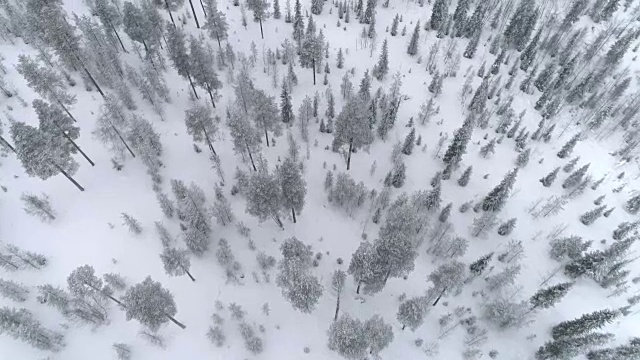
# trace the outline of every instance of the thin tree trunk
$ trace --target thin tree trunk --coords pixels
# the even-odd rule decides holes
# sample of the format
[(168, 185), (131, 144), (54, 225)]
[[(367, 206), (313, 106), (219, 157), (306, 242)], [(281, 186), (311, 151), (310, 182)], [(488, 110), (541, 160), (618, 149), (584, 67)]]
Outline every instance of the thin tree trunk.
[(58, 106), (59, 104), (71, 119), (75, 122), (77, 122), (77, 121), (65, 106), (58, 100), (56, 100), (58, 104)]
[(264, 39), (264, 35), (263, 31), (262, 20), (263, 19), (259, 18), (259, 21), (261, 33), (261, 38)]
[(0, 143), (1, 141), (4, 145), (5, 146), (11, 150), (12, 152), (17, 153), (14, 147), (5, 139), (0, 135)]
[(200, 2), (203, 12), (205, 18), (207, 18), (208, 17), (204, 4), (202, 0), (200, 0)]
[(191, 77), (189, 73), (187, 71), (187, 76), (190, 84), (191, 86), (196, 99), (199, 99), (199, 97), (197, 93), (193, 82)]
[(292, 210), (293, 222), (296, 223), (297, 223), (295, 210), (294, 208), (290, 209)]
[(253, 170), (257, 172), (257, 168), (256, 167), (250, 150), (248, 144), (245, 139), (245, 141), (246, 149), (248, 153), (248, 155), (250, 159), (253, 169)]
[(403, 331), (406, 327), (406, 325), (403, 324), (402, 329)]
[(195, 279), (190, 273), (187, 269), (183, 268), (183, 269), (190, 279), (194, 282), (196, 281)]
[(183, 329), (187, 328), (186, 327), (185, 325), (181, 323), (177, 320), (168, 314), (165, 313), (164, 315), (171, 321), (178, 326)]
[(170, 10), (169, 3), (168, 5), (168, 0), (165, 0), (165, 2), (166, 8), (170, 16), (170, 18), (174, 26), (175, 28), (176, 26), (174, 19)]
[(266, 124), (264, 124), (264, 131), (267, 147), (271, 146), (270, 145), (269, 142), (269, 140)]
[(439, 302), (441, 298), (444, 294), (446, 290), (446, 288), (442, 290), (442, 291), (436, 299), (432, 305), (432, 306), (436, 306), (438, 302)]
[(356, 293), (357, 294), (359, 294), (361, 285), (362, 283), (362, 281), (359, 281), (357, 286)]
[(207, 89), (208, 93), (210, 97), (211, 102), (214, 109), (216, 108), (214, 98), (212, 94), (212, 92), (210, 86), (208, 86)]
[(198, 29), (200, 29), (200, 27), (198, 19), (193, 5), (192, 0), (189, 0), (190, 5), (196, 24)]
[(313, 80), (313, 84), (316, 85), (316, 80), (315, 63), (315, 58), (312, 59), (312, 64)]
[(81, 63), (83, 69), (89, 78), (100, 94), (103, 98), (104, 99), (106, 98), (104, 93), (94, 78), (85, 66)]
[(14, 267), (15, 270), (19, 269), (19, 267), (3, 257), (0, 256), (0, 261), (5, 264)]
[(133, 151), (132, 150), (121, 135), (117, 129), (113, 124), (111, 124), (112, 128), (119, 138), (129, 152), (134, 158), (136, 157)]
[(146, 54), (150, 53), (149, 52), (148, 46), (147, 45), (145, 41), (143, 39), (142, 41), (143, 45), (145, 49)]
[(70, 181), (81, 191), (85, 191), (85, 189), (78, 183), (65, 171), (58, 165), (54, 163), (53, 165)]
[[(216, 35), (217, 41), (219, 45), (219, 48), (222, 52), (221, 43), (220, 37), (218, 32), (216, 30)], [(215, 22), (214, 23), (215, 25)], [(223, 63), (224, 65), (224, 62)]]
[(351, 169), (350, 168), (351, 157), (353, 146), (353, 138), (354, 137), (350, 138), (349, 147), (348, 155), (347, 166), (347, 170)]
[(79, 151), (86, 160), (93, 166), (95, 166), (95, 164), (82, 150), (65, 132), (60, 129), (63, 136), (73, 145), (75, 149)]
[(128, 52), (125, 47), (117, 31), (114, 26), (110, 23), (109, 23), (121, 46), (123, 51), (126, 53), (128, 53)]
[(209, 137), (205, 127), (203, 125), (202, 127), (208, 147), (209, 147), (213, 154), (217, 156), (217, 155), (216, 151), (215, 151), (211, 141)]
[(338, 292), (336, 308), (334, 318), (334, 320), (335, 322), (338, 318), (340, 306), (340, 295)]

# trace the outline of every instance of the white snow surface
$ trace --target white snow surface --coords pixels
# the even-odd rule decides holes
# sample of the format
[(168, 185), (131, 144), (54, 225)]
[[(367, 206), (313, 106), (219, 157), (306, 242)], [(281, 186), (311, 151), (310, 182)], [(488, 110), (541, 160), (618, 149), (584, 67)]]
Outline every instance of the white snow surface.
[[(342, 156), (329, 150), (333, 135), (320, 133), (313, 123), (304, 173), (308, 188), (305, 207), (296, 225), (286, 218), (284, 232), (271, 221), (262, 223), (244, 212), (245, 198), (229, 194), (235, 167), (250, 168), (234, 151), (225, 125), (215, 141), (227, 181), (224, 192), (231, 201), (236, 217), (250, 227), (257, 251), (249, 250), (247, 239), (238, 234), (235, 226), (214, 226), (211, 249), (202, 257), (191, 257), (194, 282), (185, 277), (167, 277), (159, 257), (162, 247), (152, 223), (160, 219), (180, 242), (178, 221), (163, 218), (145, 168), (139, 160), (128, 158), (122, 171), (113, 170), (108, 151), (90, 135), (102, 100), (97, 92), (86, 92), (80, 82), (73, 90), (79, 101), (72, 109), (82, 133), (78, 143), (97, 164), (92, 168), (79, 156), (80, 169), (74, 178), (87, 189), (81, 193), (61, 175), (45, 181), (27, 176), (12, 152), (2, 159), (0, 183), (7, 190), (0, 192), (0, 241), (45, 254), (50, 262), (42, 271), (27, 270), (13, 273), (0, 270), (0, 277), (22, 282), (31, 287), (30, 299), (21, 305), (0, 297), (0, 306), (28, 307), (47, 327), (64, 332), (67, 346), (57, 354), (40, 351), (7, 336), (0, 336), (0, 360), (27, 359), (103, 360), (116, 358), (111, 345), (117, 341), (132, 345), (132, 359), (340, 359), (339, 355), (327, 348), (327, 331), (333, 319), (335, 296), (330, 292), (331, 271), (340, 268), (346, 271), (351, 255), (360, 243), (363, 230), (371, 241), (377, 237), (378, 226), (367, 220), (372, 215), (369, 204), (349, 214), (329, 203), (323, 185), (326, 170), (322, 162), (343, 172), (347, 166)], [(463, 214), (456, 209), (465, 201), (481, 199), (511, 169), (517, 154), (513, 149), (513, 139), (505, 139), (486, 160), (478, 155), (485, 133), (495, 137), (494, 129), (476, 130), (460, 168), (442, 186), (443, 205), (452, 202), (455, 233), (470, 240), (470, 248), (462, 259), (466, 264), (491, 251), (500, 251), (509, 239), (523, 240), (527, 254), (512, 298), (524, 300), (534, 293), (547, 275), (562, 265), (548, 257), (548, 235), (557, 225), (568, 224), (565, 235), (575, 234), (594, 241), (594, 248), (602, 247), (601, 238), (611, 243), (611, 232), (619, 222), (636, 219), (622, 209), (637, 181), (638, 169), (635, 163), (619, 165), (612, 146), (588, 139), (579, 142), (573, 154), (591, 162), (589, 172), (596, 179), (606, 174), (628, 173), (622, 181), (611, 175), (596, 192), (589, 189), (557, 216), (535, 219), (526, 211), (539, 198), (561, 193), (560, 183), (567, 175), (561, 172), (551, 188), (543, 188), (537, 180), (565, 162), (554, 155), (577, 130), (572, 127), (559, 139), (557, 128), (551, 143), (530, 142), (533, 151), (529, 165), (520, 171), (513, 193), (499, 219), (518, 218), (516, 230), (508, 237), (497, 236), (494, 229), (486, 239), (472, 237), (468, 229), (476, 214), (471, 210)], [(369, 150), (353, 154), (350, 175), (371, 189), (381, 189), (385, 174), (391, 168), (390, 151), (395, 141), (402, 141), (409, 131), (405, 125), (411, 116), (417, 117), (420, 104), (431, 95), (426, 89), (432, 77), (405, 50), (416, 20), (427, 21), (431, 6), (392, 0), (388, 9), (378, 6), (376, 49), (363, 48), (357, 43), (362, 27), (351, 13), (351, 23), (336, 27), (337, 9), (327, 2), (321, 15), (313, 17), (331, 45), (329, 82), (336, 99), (336, 114), (341, 109), (340, 80), (346, 70), (355, 68), (354, 85), (356, 89), (364, 72), (376, 63), (383, 38), (389, 39), (390, 73), (382, 82), (373, 79), (372, 92), (381, 87), (387, 91), (396, 70), (403, 75), (402, 92), (410, 97), (400, 108), (397, 122), (385, 142), (377, 138)], [(58, 312), (35, 301), (36, 286), (47, 283), (65, 287), (67, 274), (84, 263), (94, 266), (98, 275), (113, 271), (124, 275), (129, 285), (142, 281), (148, 274), (172, 292), (178, 309), (176, 318), (186, 325), (185, 331), (168, 322), (159, 332), (167, 341), (166, 349), (154, 348), (136, 334), (142, 327), (136, 320), (126, 321), (124, 312), (114, 306), (109, 309), (110, 324), (96, 328), (67, 322)], [(443, 261), (426, 254), (423, 244), (414, 271), (405, 279), (391, 278), (383, 291), (373, 296), (356, 297), (354, 280), (348, 276), (340, 311), (364, 320), (377, 313), (393, 326), (394, 342), (380, 354), (385, 359), (419, 359), (427, 356), (413, 341), (439, 342), (439, 352), (434, 359), (462, 359), (464, 336), (462, 327), (440, 341), (438, 319), (458, 306), (470, 307), (479, 318), (483, 299), (471, 293), (482, 288), (484, 280), (477, 279), (459, 295), (444, 298), (415, 332), (404, 330), (395, 318), (401, 293), (410, 297), (423, 294), (430, 286), (426, 276)], [(172, 97), (172, 104), (165, 104), (166, 121), (162, 121), (136, 93), (137, 112), (152, 122), (164, 145), (163, 190), (170, 194), (169, 179), (179, 179), (200, 185), (212, 204), (217, 176), (209, 161), (206, 147), (197, 155), (182, 120), (190, 102), (188, 83), (171, 68), (166, 74)], [(485, 359), (491, 349), (499, 350), (499, 359), (530, 359), (537, 348), (550, 338), (550, 328), (559, 321), (576, 317), (586, 312), (626, 305), (625, 296), (607, 298), (609, 292), (588, 279), (582, 279), (556, 307), (536, 312), (535, 323), (522, 329), (501, 331), (480, 320), (490, 339), (481, 347)], [(280, 259), (279, 245), (293, 235), (324, 255), (313, 272), (326, 288), (314, 313), (305, 315), (293, 309), (275, 284), (275, 270), (271, 270), (271, 282), (256, 284), (250, 273), (259, 271), (255, 256), (259, 250)], [(405, 156), (408, 177), (404, 188), (392, 190), (393, 195), (429, 188), (429, 179), (444, 166), (434, 154), (440, 132), (452, 134), (465, 118), (459, 95), (469, 65), (475, 72), (484, 57), (489, 66), (493, 60), (484, 36), (474, 60), (463, 59), (458, 76), (444, 80), (444, 91), (436, 100), (442, 111), (426, 126), (415, 125), (428, 149), (424, 153), (418, 145), (411, 156)], [(258, 44), (259, 56), (253, 74), (257, 87), (268, 91), (279, 100), (280, 87), (274, 89), (262, 68), (263, 49), (276, 48), (293, 30), (283, 19), (264, 21), (265, 40), (260, 39), (259, 25), (250, 20), (246, 30), (241, 24), (240, 9), (227, 0), (218, 4), (230, 22), (230, 41), (236, 51), (249, 53), (251, 40)], [(206, 338), (216, 300), (243, 305), (249, 323), (264, 326), (264, 353), (254, 356), (248, 352), (227, 309), (222, 312), (227, 343), (218, 349)], [(21, 41), (15, 44), (0, 43), (9, 79), (28, 104), (37, 97), (14, 68), (19, 54), (35, 52)], [(214, 255), (219, 238), (227, 238), (246, 275), (242, 285), (225, 284), (225, 276)], [(43, 223), (22, 211), (21, 193), (47, 193), (58, 216), (52, 223)], [(312, 83), (311, 70), (295, 67), (300, 84), (292, 90), (295, 113), (305, 95), (323, 94), (319, 113), (322, 117), (327, 103), (320, 73), (317, 86)], [(7, 113), (19, 121), (37, 125), (34, 109), (22, 106), (15, 97), (0, 99), (5, 132), (8, 138)], [(593, 207), (593, 199), (606, 192), (605, 204), (617, 207), (611, 216), (586, 227), (577, 220), (579, 215)], [(518, 91), (518, 80), (513, 88), (515, 113), (527, 108), (524, 125), (534, 130), (540, 115), (532, 108), (535, 98)], [(618, 343), (639, 332), (638, 314), (618, 319), (604, 330), (616, 333)], [(286, 136), (278, 138), (276, 147), (262, 148), (272, 170), (287, 151)], [(225, 119), (224, 109), (234, 94), (225, 72), (218, 73), (224, 84), (216, 114)], [(384, 32), (397, 12), (403, 16), (408, 35), (392, 37)], [(120, 214), (126, 212), (142, 222), (143, 234), (133, 236), (123, 224)], [(420, 53), (426, 59), (430, 44), (437, 40), (434, 32), (421, 30)], [(475, 169), (468, 187), (460, 188), (455, 181), (471, 163)], [(88, 13), (81, 0), (65, 0), (67, 12)], [(345, 49), (345, 69), (335, 68), (335, 57), (339, 47)], [(185, 28), (191, 33), (200, 33), (190, 17)], [(566, 110), (557, 121), (560, 128), (570, 119)], [(610, 191), (624, 182), (631, 182), (620, 194)], [(549, 285), (567, 280), (561, 270)], [(122, 57), (133, 64), (139, 61), (132, 52)], [(260, 308), (267, 301), (272, 311), (267, 317)], [(374, 160), (378, 170), (370, 177), (369, 170)], [(458, 50), (463, 52), (467, 40), (460, 40)], [(178, 14), (190, 13), (188, 2)], [(297, 123), (290, 129), (299, 140)], [(309, 2), (303, 2), (303, 12), (311, 8)], [(494, 260), (495, 272), (504, 265)], [(194, 2), (202, 23), (202, 9)], [(280, 64), (279, 72), (286, 75), (286, 67)], [(474, 75), (474, 88), (481, 81)], [(283, 18), (286, 4), (281, 0)]]

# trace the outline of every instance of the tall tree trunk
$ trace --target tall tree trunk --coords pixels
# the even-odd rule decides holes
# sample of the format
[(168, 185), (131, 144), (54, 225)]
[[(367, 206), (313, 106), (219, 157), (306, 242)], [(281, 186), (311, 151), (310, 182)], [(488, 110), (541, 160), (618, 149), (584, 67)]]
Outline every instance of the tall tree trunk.
[(198, 29), (200, 29), (200, 27), (198, 19), (193, 5), (192, 0), (189, 0), (190, 5), (196, 24)]
[(297, 223), (295, 210), (292, 206), (292, 210), (291, 208), (292, 211), (293, 221), (295, 223)]
[(353, 146), (353, 137), (350, 138), (349, 147), (348, 155), (347, 166), (347, 170), (350, 170), (351, 154), (352, 154)]
[(264, 124), (264, 131), (267, 147), (271, 146), (270, 145), (269, 142), (269, 140), (266, 124)]
[(217, 156), (217, 155), (216, 151), (215, 151), (211, 141), (206, 130), (204, 126), (202, 126), (203, 131), (205, 136), (205, 139), (209, 147), (213, 154)]
[(245, 139), (245, 144), (248, 155), (250, 159), (253, 169), (253, 170), (257, 172), (257, 168), (256, 167), (250, 150), (248, 144), (246, 140)]
[(190, 75), (191, 74), (187, 72), (187, 74), (188, 80), (192, 88), (194, 95), (196, 99), (199, 99), (199, 97), (196, 91), (195, 86)]
[(143, 45), (146, 53), (147, 54), (149, 53), (149, 49), (145, 41), (143, 39), (142, 41)]
[(112, 128), (119, 138), (129, 152), (134, 158), (136, 157), (133, 151), (132, 150), (121, 135), (117, 129), (114, 125), (110, 123), (110, 124)]
[(176, 25), (172, 14), (169, 6), (168, 0), (165, 0), (165, 5), (168, 12), (170, 16), (170, 18), (174, 26), (175, 28), (176, 26)]
[(183, 269), (190, 279), (194, 282), (196, 281), (195, 279), (186, 268), (183, 267)]
[(78, 183), (65, 171), (58, 165), (54, 163), (52, 164), (70, 181), (81, 191), (85, 191), (85, 189)]
[(203, 12), (205, 18), (209, 17), (208, 16), (204, 5), (203, 0), (200, 0), (200, 2)]
[(183, 329), (187, 328), (186, 327), (185, 325), (181, 323), (177, 320), (168, 314), (165, 313), (164, 315), (171, 321), (178, 326)]
[(65, 106), (58, 100), (55, 101), (59, 104), (71, 119), (75, 122), (77, 122), (77, 121)]
[(316, 80), (315, 63), (315, 58), (312, 59), (312, 64), (313, 80), (313, 84), (316, 85)]
[(262, 23), (262, 19), (260, 17), (259, 20), (261, 34), (261, 38), (264, 39), (263, 27)]
[[(219, 45), (219, 48), (222, 52), (221, 43), (220, 37), (218, 31), (216, 31), (216, 35), (217, 41)], [(224, 61), (223, 64), (224, 66)], [(215, 22), (214, 23), (215, 25)]]
[(356, 293), (357, 294), (359, 294), (362, 282), (363, 281), (359, 281), (357, 286)]
[(4, 257), (0, 256), (0, 262), (4, 264), (12, 266), (16, 271), (17, 269), (18, 271), (19, 267), (8, 260)]
[(213, 95), (212, 94), (211, 87), (209, 86), (207, 86), (207, 90), (210, 97), (211, 102), (214, 109), (216, 108), (216, 107)]
[(81, 64), (83, 69), (91, 81), (98, 91), (104, 100), (106, 97), (104, 93), (94, 78), (88, 70), (84, 65), (85, 64)]
[(338, 318), (340, 306), (340, 293), (338, 293), (336, 307), (334, 318), (334, 320), (335, 322)]
[(405, 326), (407, 325), (403, 324), (402, 329), (403, 330), (407, 327)]
[(122, 48), (122, 49), (125, 53), (129, 53), (128, 52), (125, 47), (117, 31), (113, 25), (109, 22), (109, 24), (111, 27), (119, 42)]
[(438, 302), (439, 302), (441, 298), (444, 294), (446, 290), (446, 288), (444, 288), (440, 294), (438, 296), (432, 305), (432, 306), (436, 306)]
[(5, 139), (0, 135), (0, 142), (5, 146), (11, 150), (12, 152), (17, 153), (14, 147)]
[(76, 150), (80, 152), (83, 157), (92, 165), (90, 166), (95, 166), (95, 164), (82, 150), (65, 132), (60, 129), (62, 134), (73, 146)]

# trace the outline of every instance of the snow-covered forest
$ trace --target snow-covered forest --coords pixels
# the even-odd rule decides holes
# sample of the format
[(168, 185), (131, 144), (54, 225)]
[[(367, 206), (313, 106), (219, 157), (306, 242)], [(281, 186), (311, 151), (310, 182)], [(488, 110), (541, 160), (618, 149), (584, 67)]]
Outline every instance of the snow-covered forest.
[(68, 360), (209, 359), (373, 359), (640, 360), (640, 217), (640, 68), (636, 57), (640, 46), (640, 0), (0, 0), (0, 359)]

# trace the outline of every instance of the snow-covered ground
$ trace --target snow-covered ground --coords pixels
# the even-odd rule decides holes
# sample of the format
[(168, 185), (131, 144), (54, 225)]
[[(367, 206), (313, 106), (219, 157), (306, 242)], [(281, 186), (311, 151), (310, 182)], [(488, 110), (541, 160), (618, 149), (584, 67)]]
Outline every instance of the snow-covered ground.
[[(66, 346), (56, 354), (38, 350), (8, 336), (0, 336), (0, 359), (114, 359), (113, 342), (132, 345), (132, 359), (335, 359), (341, 356), (327, 348), (327, 332), (333, 321), (336, 297), (331, 291), (331, 273), (337, 269), (345, 270), (364, 233), (370, 241), (376, 238), (379, 226), (371, 222), (373, 211), (369, 202), (350, 213), (328, 202), (324, 186), (326, 169), (346, 170), (343, 155), (331, 151), (333, 135), (318, 132), (318, 123), (311, 124), (308, 151), (296, 123), (272, 146), (261, 150), (272, 171), (287, 154), (287, 132), (300, 141), (307, 190), (306, 203), (295, 224), (285, 215), (283, 231), (272, 221), (261, 222), (245, 212), (246, 197), (230, 194), (236, 166), (250, 172), (250, 163), (234, 152), (224, 110), (236, 99), (226, 70), (217, 73), (223, 84), (215, 112), (223, 121), (215, 142), (227, 182), (223, 188), (237, 218), (251, 229), (249, 239), (239, 234), (235, 225), (222, 226), (213, 222), (210, 250), (200, 257), (191, 256), (191, 274), (196, 278), (166, 276), (159, 255), (163, 249), (153, 223), (161, 220), (178, 242), (182, 242), (178, 220), (163, 217), (145, 167), (139, 159), (128, 158), (119, 172), (112, 167), (110, 152), (90, 135), (103, 100), (96, 91), (86, 92), (81, 83), (70, 90), (79, 99), (72, 109), (82, 133), (77, 144), (97, 163), (93, 168), (77, 155), (80, 168), (74, 177), (87, 191), (80, 192), (60, 174), (45, 181), (27, 176), (15, 154), (7, 152), (0, 167), (0, 242), (44, 254), (49, 262), (43, 270), (0, 271), (0, 277), (26, 284), (32, 292), (24, 304), (0, 297), (0, 306), (26, 307), (47, 327), (64, 333)], [(598, 142), (591, 136), (579, 142), (570, 158), (581, 156), (578, 166), (590, 162), (589, 172), (594, 180), (609, 175), (596, 191), (589, 189), (568, 203), (560, 214), (536, 219), (528, 211), (538, 200), (565, 193), (560, 184), (567, 175), (562, 170), (553, 186), (545, 189), (538, 180), (570, 159), (559, 159), (555, 154), (579, 129), (573, 125), (559, 138), (560, 129), (570, 120), (568, 109), (553, 120), (558, 124), (550, 143), (529, 141), (532, 152), (529, 164), (520, 171), (511, 196), (497, 218), (502, 222), (514, 217), (518, 219), (515, 231), (505, 238), (492, 229), (486, 237), (473, 237), (469, 228), (477, 214), (470, 210), (460, 214), (458, 207), (469, 200), (480, 201), (515, 165), (514, 139), (506, 138), (487, 159), (477, 153), (494, 136), (494, 120), (486, 130), (476, 128), (460, 167), (442, 185), (442, 204), (454, 203), (450, 219), (456, 235), (469, 239), (469, 248), (459, 260), (467, 264), (490, 252), (501, 253), (510, 239), (522, 240), (525, 251), (516, 285), (505, 292), (515, 301), (528, 299), (561, 264), (548, 257), (550, 234), (565, 225), (564, 236), (575, 235), (594, 241), (593, 248), (606, 248), (612, 242), (611, 233), (620, 222), (638, 219), (623, 209), (640, 176), (636, 162), (620, 164), (620, 159), (609, 154), (619, 148), (620, 135)], [(426, 59), (431, 43), (450, 39), (436, 39), (436, 32), (420, 30), (419, 55), (411, 57), (405, 52), (416, 22), (428, 22), (432, 5), (392, 0), (388, 8), (377, 5), (374, 48), (361, 46), (362, 27), (352, 13), (351, 23), (336, 26), (338, 9), (327, 1), (322, 14), (313, 17), (330, 45), (328, 86), (323, 85), (320, 73), (314, 87), (311, 70), (295, 66), (299, 83), (291, 92), (295, 114), (306, 95), (321, 94), (318, 122), (327, 107), (325, 92), (330, 87), (336, 98), (336, 115), (345, 103), (340, 93), (341, 77), (352, 68), (355, 92), (365, 71), (377, 63), (383, 39), (388, 39), (390, 71), (383, 81), (372, 80), (372, 94), (380, 87), (387, 92), (397, 71), (402, 77), (402, 93), (409, 97), (401, 104), (395, 125), (383, 142), (378, 136), (370, 148), (353, 153), (349, 174), (370, 189), (382, 190), (384, 177), (392, 168), (391, 148), (411, 131), (406, 125), (413, 116), (416, 133), (427, 147), (416, 146), (411, 156), (402, 155), (408, 170), (405, 186), (392, 190), (392, 197), (430, 188), (431, 176), (444, 168), (441, 158), (455, 129), (460, 127), (468, 113), (459, 96), (468, 69), (475, 73), (484, 58), (490, 66), (495, 56), (488, 53), (487, 31), (483, 36), (474, 59), (462, 58), (457, 77), (445, 78), (442, 94), (435, 99), (440, 111), (425, 127), (416, 120), (422, 103), (433, 95), (426, 89), (432, 78), (417, 58)], [(485, 300), (477, 292), (485, 287), (483, 279), (477, 279), (456, 296), (447, 296), (429, 311), (423, 325), (414, 331), (402, 328), (396, 317), (400, 296), (422, 296), (430, 285), (427, 275), (446, 261), (426, 253), (430, 236), (426, 233), (413, 272), (405, 278), (391, 278), (383, 290), (375, 295), (357, 295), (353, 278), (348, 275), (339, 310), (363, 321), (378, 313), (393, 327), (394, 341), (379, 354), (385, 359), (424, 359), (426, 348), (438, 343), (435, 359), (462, 359), (466, 347), (462, 325), (441, 340), (440, 318), (460, 306), (467, 307), (480, 319)], [(169, 322), (158, 331), (166, 342), (166, 348), (154, 347), (137, 334), (142, 327), (137, 320), (126, 321), (125, 313), (109, 302), (109, 323), (96, 328), (66, 320), (55, 310), (36, 301), (37, 286), (48, 283), (65, 287), (68, 274), (80, 265), (91, 264), (98, 274), (120, 272), (130, 286), (150, 276), (172, 292), (177, 308), (176, 318), (187, 327), (183, 330)], [(191, 102), (189, 85), (170, 65), (165, 75), (173, 101), (164, 105), (164, 122), (136, 90), (137, 113), (151, 121), (163, 144), (162, 190), (170, 195), (170, 178), (200, 185), (211, 205), (219, 178), (210, 161), (206, 145), (198, 144), (204, 151), (196, 153), (183, 121)], [(610, 298), (611, 289), (603, 289), (590, 279), (581, 277), (563, 300), (553, 308), (536, 311), (533, 324), (517, 329), (500, 330), (482, 318), (479, 327), (488, 329), (487, 340), (478, 347), (486, 359), (491, 350), (499, 351), (498, 359), (528, 359), (550, 336), (551, 326), (591, 311), (628, 305), (626, 299), (638, 290), (634, 283), (628, 293)], [(280, 246), (285, 239), (295, 236), (323, 256), (312, 270), (326, 290), (311, 315), (294, 310), (275, 283), (276, 268), (270, 270), (270, 282), (265, 282), (255, 258), (260, 250), (281, 260)], [(240, 9), (227, 0), (218, 3), (229, 22), (229, 42), (237, 53), (250, 54), (252, 41), (258, 46), (258, 62), (251, 72), (256, 86), (279, 99), (280, 87), (274, 88), (262, 65), (267, 49), (276, 49), (285, 38), (291, 39), (292, 26), (281, 19), (264, 20), (264, 40), (249, 10), (247, 28), (242, 26)], [(222, 348), (214, 346), (206, 336), (217, 301), (240, 304), (264, 343), (264, 351), (256, 356), (246, 350), (236, 324), (227, 309), (218, 312), (225, 320), (222, 326), (228, 340)], [(15, 44), (0, 40), (0, 53), (8, 73), (4, 78), (28, 104), (37, 97), (14, 67), (20, 54), (36, 54), (33, 48), (16, 38)], [(14, 98), (0, 97), (0, 114), (5, 138), (9, 139), (9, 117), (35, 126), (38, 121), (34, 110)], [(502, 99), (513, 93), (515, 114), (526, 110), (523, 125), (533, 132), (541, 116), (532, 108), (540, 94), (526, 95), (517, 88), (525, 75), (521, 73), (511, 90), (503, 90)], [(245, 274), (240, 285), (228, 284), (223, 269), (217, 262), (215, 253), (219, 238), (227, 239)], [(22, 193), (47, 194), (57, 215), (53, 222), (44, 223), (22, 211)], [(637, 314), (618, 318), (604, 329), (617, 335), (616, 343), (624, 343), (640, 330)], [(594, 207), (593, 200), (606, 193), (605, 204), (617, 210), (587, 227), (580, 223), (579, 216)], [(206, 33), (196, 28), (187, 2), (173, 17), (188, 17), (185, 29), (190, 34)], [(399, 28), (407, 26), (407, 35), (391, 37), (386, 31), (397, 12), (404, 17)], [(128, 213), (142, 223), (143, 233), (134, 236), (124, 224), (120, 213)], [(65, 0), (68, 13), (88, 14), (88, 10), (81, 0)], [(457, 180), (468, 165), (473, 165), (473, 174), (466, 188), (457, 185)], [(338, 49), (344, 49), (345, 69), (335, 68)], [(437, 159), (435, 154), (441, 134), (450, 134)], [(546, 285), (569, 281), (560, 270)], [(141, 62), (134, 53), (121, 54), (124, 61), (133, 64)], [(494, 258), (492, 274), (506, 266)], [(631, 278), (639, 275), (637, 263), (630, 263)], [(205, 16), (195, 0), (194, 8), (202, 23)], [(629, 54), (625, 59), (633, 73), (637, 67)], [(456, 51), (461, 53), (469, 40), (460, 39)], [(482, 79), (472, 74), (474, 92)], [(209, 105), (201, 88), (199, 103)], [(618, 194), (611, 191), (626, 182), (627, 186)], [(123, 34), (124, 45), (131, 48), (133, 42)], [(504, 78), (511, 64), (500, 67)], [(279, 63), (280, 78), (288, 69)], [(267, 316), (262, 309), (266, 302), (271, 310)], [(304, 1), (303, 12), (309, 11), (310, 3)], [(424, 339), (422, 346), (416, 346), (416, 339)], [(375, 161), (376, 173), (369, 174)]]

